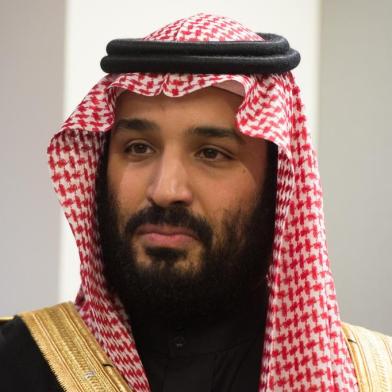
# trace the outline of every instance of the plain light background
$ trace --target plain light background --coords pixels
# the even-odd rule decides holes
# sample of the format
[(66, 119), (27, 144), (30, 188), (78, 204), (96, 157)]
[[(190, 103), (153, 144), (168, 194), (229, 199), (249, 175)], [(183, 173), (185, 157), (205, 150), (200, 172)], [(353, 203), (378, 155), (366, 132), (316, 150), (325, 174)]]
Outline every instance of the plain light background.
[(325, 0), (322, 5), (320, 96), (320, 108), (318, 146), (321, 175), (323, 184), (328, 244), (342, 316), (347, 321), (392, 334), (392, 128), (391, 121), (392, 97), (392, 0)]
[(302, 61), (294, 73), (301, 88), (308, 119), (308, 126), (317, 142), (324, 193), (328, 244), (343, 319), (392, 334), (392, 294), (389, 288), (392, 275), (392, 187), (391, 128), (388, 116), (391, 103), (391, 79), (388, 64), (391, 64), (392, 4), (389, 0), (337, 0), (213, 1), (177, 1), (165, 2), (118, 0), (17, 1), (9, 2), (1, 0), (0, 18), (2, 61), (0, 104), (2, 122), (0, 230), (0, 314), (9, 314), (74, 298), (79, 284), (77, 252), (68, 227), (61, 214), (52, 191), (47, 170), (45, 149), (49, 139), (97, 80), (103, 76), (98, 64), (110, 39), (124, 37), (141, 37), (174, 20), (200, 12), (220, 14), (234, 18), (256, 31), (277, 33), (286, 36), (293, 47), (301, 51)]

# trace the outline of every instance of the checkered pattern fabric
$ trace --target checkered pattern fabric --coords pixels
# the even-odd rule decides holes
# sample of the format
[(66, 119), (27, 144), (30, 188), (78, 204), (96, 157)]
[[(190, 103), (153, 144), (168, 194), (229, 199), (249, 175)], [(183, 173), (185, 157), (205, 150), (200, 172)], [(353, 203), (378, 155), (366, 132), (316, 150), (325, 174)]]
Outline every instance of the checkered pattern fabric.
[[(81, 262), (81, 287), (76, 300), (78, 310), (99, 343), (135, 392), (148, 392), (149, 387), (124, 310), (120, 302), (109, 293), (102, 271), (100, 243), (97, 230), (95, 188), (98, 161), (103, 147), (104, 133), (110, 130), (113, 124), (116, 98), (124, 89), (148, 96), (163, 94), (175, 97), (226, 81), (236, 81), (244, 87), (245, 95), (236, 117), (238, 128), (243, 134), (272, 141), (278, 145), (278, 185), (273, 259), (268, 278), (270, 292), (259, 391), (357, 391), (357, 385), (352, 364), (343, 338), (326, 246), (322, 199), (317, 163), (306, 124), (298, 88), (291, 73), (280, 75), (258, 75), (164, 74), (130, 73), (106, 76), (95, 85), (53, 138), (48, 148), (49, 163), (54, 186), (76, 240)], [(202, 41), (215, 40), (260, 40), (259, 36), (236, 22), (227, 18), (203, 14), (199, 14), (192, 17), (176, 21), (149, 35), (146, 40)]]

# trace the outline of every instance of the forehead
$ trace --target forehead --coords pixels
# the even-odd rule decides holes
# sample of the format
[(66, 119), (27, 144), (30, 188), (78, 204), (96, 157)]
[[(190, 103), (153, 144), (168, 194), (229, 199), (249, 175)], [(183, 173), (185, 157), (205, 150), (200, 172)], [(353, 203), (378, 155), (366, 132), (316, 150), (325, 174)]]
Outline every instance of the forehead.
[(235, 125), (235, 116), (243, 98), (237, 94), (213, 87), (207, 87), (180, 97), (169, 97), (163, 94), (155, 96), (146, 96), (127, 91), (123, 92), (117, 100), (116, 104), (115, 113), (117, 122), (120, 118), (141, 117), (155, 120), (168, 121), (173, 120), (182, 121), (186, 120), (191, 121), (195, 120), (209, 122), (209, 121), (222, 122), (222, 125)]

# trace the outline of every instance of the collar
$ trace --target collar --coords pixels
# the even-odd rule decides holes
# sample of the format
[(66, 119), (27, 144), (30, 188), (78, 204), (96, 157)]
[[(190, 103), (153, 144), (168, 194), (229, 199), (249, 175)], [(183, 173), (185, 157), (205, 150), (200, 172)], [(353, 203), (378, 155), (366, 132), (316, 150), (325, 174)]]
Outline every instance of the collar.
[(186, 328), (179, 326), (171, 328), (156, 321), (142, 322), (132, 322), (132, 330), (138, 350), (152, 352), (168, 356), (172, 358), (179, 357), (185, 357), (229, 350), (237, 346), (248, 342), (257, 336), (264, 335), (265, 321), (265, 306), (266, 298), (261, 298), (263, 299), (245, 304), (242, 310), (236, 314), (231, 315), (223, 319), (207, 325), (191, 325)]

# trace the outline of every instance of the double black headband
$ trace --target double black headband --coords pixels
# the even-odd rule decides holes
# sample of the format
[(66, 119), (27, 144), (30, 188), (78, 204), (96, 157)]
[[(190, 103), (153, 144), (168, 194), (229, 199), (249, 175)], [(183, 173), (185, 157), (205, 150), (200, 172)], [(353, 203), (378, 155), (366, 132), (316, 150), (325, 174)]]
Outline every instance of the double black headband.
[(283, 37), (273, 34), (257, 33), (264, 41), (210, 41), (188, 42), (166, 41), (149, 41), (138, 39), (118, 39), (110, 41), (107, 46), (107, 55), (101, 59), (101, 69), (108, 73), (117, 73), (140, 72), (163, 73), (243, 74), (257, 74), (284, 73), (296, 67), (300, 61), (300, 54), (289, 46), (288, 41)]

